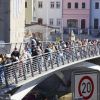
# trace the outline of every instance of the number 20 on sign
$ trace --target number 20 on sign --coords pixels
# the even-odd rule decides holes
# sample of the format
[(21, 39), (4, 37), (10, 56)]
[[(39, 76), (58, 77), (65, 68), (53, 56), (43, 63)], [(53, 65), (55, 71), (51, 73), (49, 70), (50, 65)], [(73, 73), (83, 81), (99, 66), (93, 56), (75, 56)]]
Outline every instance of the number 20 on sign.
[(74, 82), (75, 80), (74, 85), (74, 98), (80, 98), (81, 96), (82, 100), (98, 100), (98, 96), (97, 98), (98, 94), (98, 87), (97, 78), (97, 74), (95, 73), (91, 73), (87, 74), (89, 73), (86, 74), (82, 73), (84, 74), (80, 73), (82, 74), (75, 74), (74, 77)]
[(89, 100), (88, 99), (93, 95), (94, 89), (94, 84), (91, 78), (92, 77), (87, 76), (83, 76), (79, 82), (78, 89), (79, 95), (83, 97), (83, 99)]

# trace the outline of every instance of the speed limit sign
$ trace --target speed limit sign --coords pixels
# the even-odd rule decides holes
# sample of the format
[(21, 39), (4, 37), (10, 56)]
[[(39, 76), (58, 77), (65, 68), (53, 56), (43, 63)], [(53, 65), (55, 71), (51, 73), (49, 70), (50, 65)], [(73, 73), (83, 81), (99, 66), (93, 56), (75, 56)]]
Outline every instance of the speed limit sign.
[(94, 84), (92, 78), (89, 76), (83, 76), (79, 82), (78, 86), (78, 90), (80, 97), (81, 95), (84, 99), (88, 99), (93, 95), (94, 89)]
[(75, 73), (74, 76), (74, 99), (77, 98), (82, 98), (82, 100), (98, 100), (98, 74), (96, 73), (92, 73), (88, 72), (90, 73), (86, 73), (82, 72), (84, 73)]

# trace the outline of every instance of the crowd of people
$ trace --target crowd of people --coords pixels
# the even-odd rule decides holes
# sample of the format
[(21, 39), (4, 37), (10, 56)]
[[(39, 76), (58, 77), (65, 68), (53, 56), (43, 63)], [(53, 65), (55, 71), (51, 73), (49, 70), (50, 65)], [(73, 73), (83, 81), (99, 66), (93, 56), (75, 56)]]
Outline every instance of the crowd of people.
[[(82, 40), (78, 39), (75, 41), (71, 41), (73, 42), (66, 41), (68, 42), (61, 41), (58, 43), (48, 43), (48, 44), (44, 49), (43, 46), (42, 47), (41, 42), (40, 44), (36, 46), (36, 44), (35, 46), (33, 42), (32, 47), (31, 51), (32, 49), (31, 54), (33, 56), (40, 55), (44, 53), (45, 53), (60, 52), (58, 53), (59, 57), (62, 56), (64, 56), (64, 55), (61, 51), (62, 49), (66, 49), (65, 50), (71, 47), (75, 47), (74, 48), (78, 46), (82, 47), (90, 45), (94, 45), (94, 47), (98, 46), (99, 48), (99, 53), (100, 51), (100, 40), (92, 40), (84, 39)], [(30, 93), (22, 99), (25, 100), (61, 100), (56, 96), (55, 95), (51, 97), (46, 97), (41, 94), (32, 92)], [(93, 49), (95, 48), (90, 48)]]
[[(0, 84), (5, 83), (4, 80), (5, 82), (4, 77), (4, 68), (3, 66), (7, 64), (9, 64), (13, 62), (19, 61), (23, 61), (27, 59), (29, 59), (36, 56), (46, 54), (50, 53), (49, 54), (48, 59), (45, 60), (50, 60), (49, 56), (53, 56), (52, 55), (53, 52), (57, 52), (58, 56), (57, 56), (59, 61), (57, 62), (60, 62), (60, 59), (58, 58), (65, 56), (62, 51), (65, 50), (70, 50), (70, 48), (75, 48), (79, 47), (81, 48), (85, 46), (95, 45), (93, 46), (97, 47), (98, 45), (99, 51), (99, 55), (100, 53), (100, 40), (94, 40), (82, 39), (82, 40), (78, 38), (79, 39), (77, 39), (74, 41), (69, 41), (63, 42), (65, 41), (55, 42), (46, 42), (44, 45), (44, 43), (39, 41), (36, 39), (31, 39), (31, 42), (30, 43), (26, 43), (23, 50), (22, 51), (22, 52), (19, 51), (17, 47), (15, 47), (11, 54), (4, 54), (6, 55), (0, 54)], [(35, 99), (35, 97), (34, 95), (34, 99), (32, 98), (33, 100), (40, 100), (40, 99)], [(49, 100), (50, 99), (45, 98), (44, 100)], [(91, 50), (91, 52), (93, 48), (94, 50), (94, 47), (92, 47)], [(27, 98), (25, 98), (22, 100), (27, 100), (25, 99)], [(27, 99), (28, 100), (32, 100), (31, 99)], [(30, 97), (31, 98), (29, 95), (29, 97), (26, 97), (28, 98)], [(41, 63), (40, 61), (39, 63)], [(32, 96), (33, 98), (33, 94)], [(41, 100), (42, 100), (44, 99), (41, 99)]]
[(45, 43), (45, 47), (43, 43), (37, 40), (33, 39), (32, 38), (31, 43), (26, 43), (24, 48), (22, 52), (20, 52), (17, 48), (16, 46), (11, 54), (7, 54), (3, 55), (5, 54), (0, 54), (0, 64), (4, 64), (2, 65), (7, 64), (13, 62), (15, 62), (22, 59), (22, 60), (35, 56), (50, 52), (53, 53), (51, 52), (56, 52), (56, 51), (72, 47), (82, 46), (91, 45), (100, 45), (100, 40), (95, 40), (81, 39), (83, 40), (78, 39), (75, 41), (69, 41), (63, 42), (65, 41), (60, 41), (59, 43), (53, 42), (49, 42)]
[[(79, 46), (81, 47), (90, 45), (94, 45), (98, 46), (99, 50), (100, 48), (100, 40), (94, 40), (82, 39), (82, 40), (78, 38), (79, 39), (77, 39), (74, 41), (65, 41), (67, 42), (61, 41), (57, 43), (55, 42), (46, 42), (45, 46), (42, 42), (41, 42), (36, 39), (31, 39), (31, 42), (30, 43), (26, 43), (22, 52), (20, 52), (17, 48), (16, 46), (11, 54), (5, 54), (7, 55), (0, 54), (0, 76), (2, 76), (3, 65), (4, 65), (14, 62), (19, 61), (23, 61), (27, 59), (30, 59), (32, 57), (45, 54), (46, 53), (47, 55), (47, 53), (51, 54), (50, 56), (52, 56), (53, 51), (54, 52), (58, 52), (58, 59), (63, 56), (64, 56), (63, 51), (62, 53), (63, 48), (64, 50), (68, 50), (68, 49), (73, 47), (74, 48)], [(2, 83), (2, 78), (0, 78), (0, 83)], [(49, 60), (50, 59), (49, 55), (47, 60)]]

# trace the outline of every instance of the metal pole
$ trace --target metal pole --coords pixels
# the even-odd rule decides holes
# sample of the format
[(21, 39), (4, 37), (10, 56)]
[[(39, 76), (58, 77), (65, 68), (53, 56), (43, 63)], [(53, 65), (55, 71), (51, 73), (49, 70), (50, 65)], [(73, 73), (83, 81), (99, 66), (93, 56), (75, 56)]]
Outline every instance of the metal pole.
[(63, 17), (62, 19), (62, 23), (61, 30), (62, 28), (61, 34), (61, 38), (63, 42)]
[(88, 35), (90, 35), (90, 29), (88, 27), (87, 31), (88, 29)]
[(46, 10), (47, 8), (46, 12), (47, 10), (46, 15), (46, 22), (47, 20), (46, 31), (45, 37), (46, 39), (45, 38), (47, 44), (48, 39), (48, 3), (47, 1), (47, 5)]
[(4, 74), (5, 82), (6, 86), (8, 87), (9, 83), (8, 82), (6, 69), (7, 66), (3, 66), (4, 70), (3, 68), (4, 72)]

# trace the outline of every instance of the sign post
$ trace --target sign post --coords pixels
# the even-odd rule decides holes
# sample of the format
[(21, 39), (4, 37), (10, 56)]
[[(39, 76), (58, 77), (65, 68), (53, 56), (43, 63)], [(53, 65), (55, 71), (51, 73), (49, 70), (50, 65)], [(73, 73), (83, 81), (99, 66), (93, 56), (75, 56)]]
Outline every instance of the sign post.
[(77, 100), (75, 99), (78, 98), (80, 99), (81, 97), (81, 100), (99, 100), (98, 91), (99, 86), (97, 85), (99, 85), (98, 82), (98, 72), (94, 71), (90, 72), (92, 71), (88, 72), (85, 71), (81, 72), (74, 72), (72, 76), (73, 77), (75, 78), (72, 80), (73, 85), (72, 83), (72, 89), (75, 89), (71, 91), (73, 91), (73, 100)]

